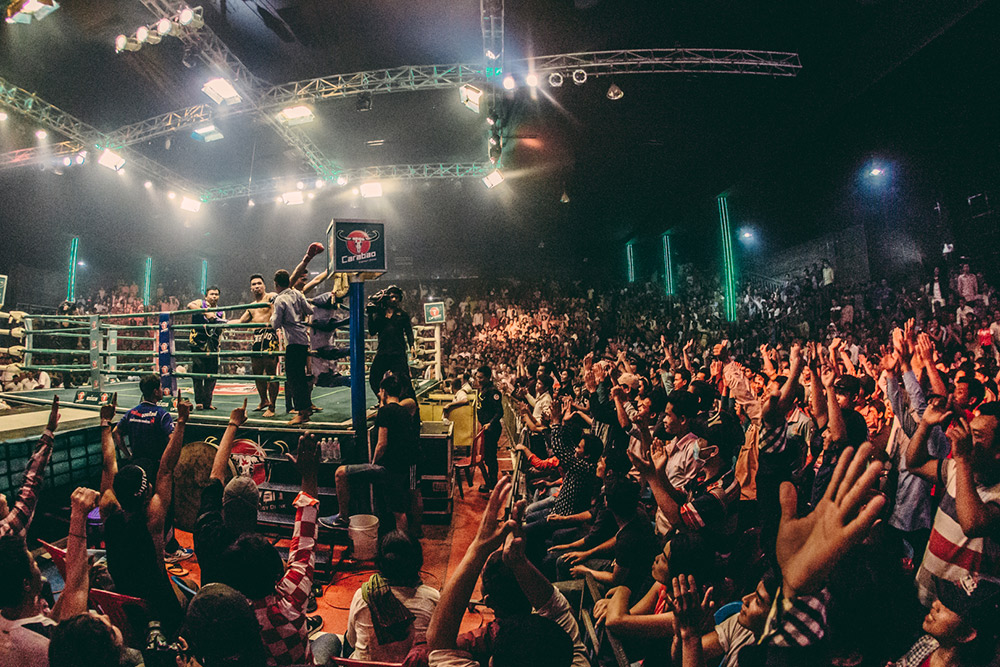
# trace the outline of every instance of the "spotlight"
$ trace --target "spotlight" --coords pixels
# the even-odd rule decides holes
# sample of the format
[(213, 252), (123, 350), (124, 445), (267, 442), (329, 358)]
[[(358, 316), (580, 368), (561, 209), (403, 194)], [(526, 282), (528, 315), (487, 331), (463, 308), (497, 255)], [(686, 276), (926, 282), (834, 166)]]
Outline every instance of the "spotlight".
[(223, 139), (224, 135), (213, 124), (209, 124), (195, 129), (191, 134), (192, 138), (202, 142), (207, 143), (218, 140)]
[(5, 121), (8, 119), (8, 115), (6, 112), (0, 111), (0, 121)]
[(613, 100), (620, 100), (624, 95), (622, 89), (616, 85), (617, 84), (612, 83), (608, 90), (606, 95), (608, 99)]
[(73, 160), (69, 157), (65, 157), (62, 162), (64, 166), (68, 167), (72, 165), (73, 164)]
[(750, 231), (746, 231), (742, 233), (742, 238), (745, 239), (753, 239), (753, 235)]
[(314, 192), (311, 192), (307, 193), (307, 198), (310, 199), (310, 200), (315, 198), (315, 194)]
[(487, 49), (485, 53), (486, 57), (491, 60), (497, 60), (499, 57), (499, 55), (495, 53), (491, 50)]
[(551, 87), (559, 87), (563, 85), (563, 77), (561, 73), (557, 72), (552, 72), (548, 78), (548, 82)]
[(171, 191), (172, 192), (168, 192), (168, 199), (173, 200), (176, 198), (176, 194), (175, 193)]
[(163, 36), (174, 34), (176, 26), (176, 24), (168, 18), (161, 18), (155, 25), (155, 30), (158, 35)]
[(325, 181), (322, 179), (317, 179), (314, 185), (316, 189), (321, 189), (326, 186), (325, 185)]
[(502, 150), (498, 144), (497, 146), (491, 146), (489, 150), (489, 159), (492, 164), (496, 164), (499, 160)]
[(504, 177), (500, 170), (495, 169), (482, 179), (487, 188), (491, 189), (498, 185), (504, 181)]
[(354, 195), (358, 195), (359, 193), (359, 189), (357, 188), (353, 188), (352, 190), (352, 194)]
[(372, 109), (373, 101), (371, 92), (365, 91), (360, 93), (359, 92), (356, 102), (356, 110), (360, 112), (370, 111)]
[(495, 126), (499, 120), (497, 115), (495, 112), (491, 112), (486, 119), (487, 124), (491, 126)]
[(283, 109), (277, 115), (278, 120), (284, 124), (290, 127), (311, 122), (316, 118), (309, 107), (301, 105)]
[(302, 191), (297, 190), (288, 192), (282, 194), (280, 199), (284, 204), (289, 206), (296, 205), (300, 205), (304, 203), (304, 196)]
[(39, 130), (35, 132), (36, 139), (37, 138), (41, 140), (47, 138), (47, 132), (44, 130)]
[(275, 200), (276, 202), (280, 204), (283, 203), (283, 196), (277, 196)]
[(180, 206), (181, 209), (190, 212), (197, 212), (201, 209), (202, 201), (194, 199), (187, 196), (183, 196)]
[(198, 29), (204, 26), (204, 21), (201, 6), (194, 9), (188, 8), (183, 9), (178, 16), (180, 25), (194, 29)]
[(513, 90), (516, 86), (515, 80), (512, 75), (508, 75), (503, 79), (502, 84), (505, 90)]
[(210, 98), (218, 104), (224, 104), (233, 105), (241, 102), (242, 98), (229, 81), (223, 78), (216, 78), (207, 82), (202, 89)]
[(480, 113), (480, 103), (483, 93), (483, 91), (467, 83), (460, 88), (460, 101), (469, 109), (476, 113)]
[(345, 174), (340, 174), (339, 176), (338, 174), (336, 181), (337, 185), (342, 186), (346, 185), (348, 182), (348, 178)]
[(564, 189), (564, 191), (560, 198), (560, 202), (564, 204), (568, 203), (570, 202), (570, 198), (567, 192)]
[(488, 141), (489, 141), (490, 146), (500, 146), (500, 135), (495, 131), (493, 131), (490, 136)]
[(84, 164), (88, 156), (88, 151), (80, 151), (75, 158), (75, 162), (78, 166)]
[[(153, 45), (158, 44), (161, 40), (161, 36), (156, 29), (156, 25), (155, 23), (152, 30), (147, 27), (142, 27), (137, 30), (136, 34), (136, 38), (140, 41)], [(140, 38), (140, 31), (145, 31), (145, 38)]]
[(253, 199), (249, 199), (248, 202), (248, 207), (254, 207), (255, 205), (255, 203)]
[(15, 0), (9, 3), (6, 12), (6, 23), (14, 23), (29, 24), (33, 20), (41, 20), (54, 11), (59, 8), (59, 4), (54, 0)]
[(530, 87), (537, 87), (539, 82), (537, 74), (532, 73), (527, 75), (525, 80), (526, 84)]
[(382, 187), (380, 182), (367, 182), (360, 185), (360, 193), (363, 198), (377, 198), (382, 196)]
[(584, 84), (587, 80), (588, 76), (586, 71), (582, 69), (577, 69), (572, 72), (572, 77), (574, 84), (579, 85)]
[(298, 181), (296, 185), (296, 188), (299, 190), (303, 190), (305, 186), (304, 182), (302, 181)]
[(113, 171), (120, 172), (126, 163), (125, 159), (115, 153), (109, 149), (106, 149), (102, 154), (98, 160), (98, 164), (99, 164), (113, 170)]
[(115, 49), (116, 53), (120, 53), (123, 51), (138, 51), (141, 47), (141, 45), (137, 39), (133, 37), (129, 37), (123, 34), (116, 36), (115, 45)]
[(145, 189), (149, 190), (150, 189), (153, 187), (153, 183), (152, 182), (147, 180), (147, 181), (144, 182), (144, 185)]
[(869, 174), (872, 176), (879, 176), (883, 174), (884, 170), (881, 168), (875, 167), (870, 170)]
[(141, 25), (136, 31), (135, 35), (135, 39), (140, 43), (146, 43), (149, 37), (150, 33), (147, 27)]

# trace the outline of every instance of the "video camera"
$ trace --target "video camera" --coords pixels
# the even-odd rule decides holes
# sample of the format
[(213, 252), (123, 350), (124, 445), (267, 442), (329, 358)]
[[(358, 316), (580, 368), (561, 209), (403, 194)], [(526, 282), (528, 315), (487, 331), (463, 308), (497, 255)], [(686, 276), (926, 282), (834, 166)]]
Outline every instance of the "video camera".
[(178, 642), (169, 643), (163, 632), (159, 621), (154, 620), (148, 622), (146, 640), (142, 653), (145, 667), (176, 667), (178, 657), (183, 657), (186, 653)]
[(370, 296), (366, 305), (366, 309), (369, 313), (374, 312), (382, 311), (391, 305), (392, 298), (396, 298), (397, 302), (402, 300), (403, 292), (397, 285), (391, 285), (386, 288)]

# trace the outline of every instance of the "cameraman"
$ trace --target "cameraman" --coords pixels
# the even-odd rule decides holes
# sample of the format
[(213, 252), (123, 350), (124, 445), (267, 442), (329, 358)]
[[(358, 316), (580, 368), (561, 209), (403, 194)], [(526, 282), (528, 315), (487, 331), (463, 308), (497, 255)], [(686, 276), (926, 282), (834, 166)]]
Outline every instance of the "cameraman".
[(403, 388), (402, 398), (416, 398), (410, 377), (407, 355), (407, 349), (411, 348), (416, 356), (415, 342), (409, 314), (399, 307), (402, 297), (402, 291), (398, 286), (392, 285), (372, 296), (366, 308), (370, 335), (377, 335), (378, 339), (376, 354), (371, 364), (369, 381), (373, 393), (378, 394), (382, 379), (387, 372), (391, 372), (402, 380)]

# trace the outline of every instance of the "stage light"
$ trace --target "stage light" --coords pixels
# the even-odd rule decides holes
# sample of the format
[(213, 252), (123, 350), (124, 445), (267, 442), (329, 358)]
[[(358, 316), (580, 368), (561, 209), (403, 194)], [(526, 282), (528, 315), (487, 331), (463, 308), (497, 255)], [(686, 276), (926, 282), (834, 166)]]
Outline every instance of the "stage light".
[(491, 189), (498, 185), (504, 181), (504, 177), (501, 171), (497, 169), (495, 169), (482, 179), (487, 188)]
[(191, 135), (193, 139), (206, 143), (218, 140), (223, 139), (224, 135), (212, 124), (208, 124), (194, 130)]
[(608, 99), (616, 101), (621, 99), (625, 95), (621, 88), (616, 85), (617, 84), (612, 83), (608, 90), (606, 95)]
[(254, 207), (255, 205), (255, 203), (253, 199), (249, 199), (248, 202), (248, 207)]
[(86, 160), (88, 155), (86, 151), (80, 151), (75, 158), (75, 162), (78, 166), (84, 164)]
[(491, 163), (495, 164), (499, 161), (501, 154), (502, 150), (500, 146), (496, 145), (489, 148), (489, 158)]
[(133, 37), (129, 37), (123, 34), (117, 36), (115, 42), (115, 49), (116, 53), (120, 53), (123, 51), (137, 51), (141, 48), (141, 44)]
[(476, 113), (480, 113), (480, 103), (484, 92), (477, 87), (467, 84), (460, 87), (460, 101), (469, 109)]
[(302, 181), (298, 181), (296, 185), (296, 188), (299, 190), (303, 190), (305, 186), (304, 182)]
[(163, 36), (174, 34), (176, 24), (168, 18), (161, 18), (155, 25), (155, 30), (158, 35)]
[(8, 115), (6, 112), (0, 111), (0, 121), (5, 121), (8, 119)]
[(354, 195), (358, 195), (359, 193), (359, 192), (358, 188), (353, 188), (352, 190), (352, 194)]
[(36, 138), (40, 139), (41, 140), (47, 138), (47, 132), (44, 130), (37, 130), (35, 133)]
[(487, 116), (486, 121), (488, 125), (493, 126), (497, 124), (499, 120), (497, 114), (494, 112), (492, 112)]
[(218, 104), (223, 104), (234, 105), (239, 103), (243, 100), (229, 81), (223, 78), (216, 78), (207, 82), (202, 89), (210, 98)]
[(346, 175), (342, 174), (338, 175), (336, 181), (339, 186), (343, 186), (347, 184), (348, 182), (348, 178)]
[(370, 148), (383, 146), (386, 140), (383, 139), (376, 140), (370, 140), (366, 141), (366, 146)]
[(135, 35), (135, 39), (140, 43), (145, 43), (148, 38), (150, 33), (147, 27), (141, 25), (136, 31)]
[(188, 27), (194, 29), (198, 29), (204, 26), (204, 21), (201, 6), (194, 9), (188, 8), (183, 9), (178, 16), (179, 22), (182, 26)]
[(380, 182), (367, 182), (360, 185), (360, 193), (363, 198), (377, 198), (382, 196), (382, 187)]
[(749, 231), (743, 231), (741, 235), (741, 239), (748, 240), (753, 239), (753, 233)]
[(491, 146), (499, 146), (501, 141), (500, 136), (496, 131), (493, 131), (490, 136), (488, 141)]
[(548, 82), (551, 87), (559, 87), (563, 85), (563, 77), (561, 73), (557, 72), (552, 72), (548, 78)]
[(277, 114), (278, 120), (284, 124), (290, 127), (311, 122), (315, 119), (314, 112), (307, 106), (301, 105), (299, 106), (289, 107), (284, 109)]
[(870, 170), (869, 174), (873, 176), (879, 176), (883, 174), (884, 170), (880, 168), (876, 167)]
[(582, 69), (577, 69), (572, 72), (572, 77), (574, 84), (579, 85), (583, 85), (587, 80), (588, 76), (586, 71)]
[(485, 53), (486, 57), (491, 60), (497, 60), (499, 57), (499, 55), (495, 53), (491, 50), (487, 49)]
[(317, 179), (314, 185), (316, 189), (321, 189), (326, 186), (325, 185), (325, 181), (322, 179)]
[(106, 149), (102, 154), (97, 163), (119, 173), (126, 163), (125, 159), (115, 153), (109, 149)]
[(69, 157), (65, 157), (62, 162), (64, 166), (68, 167), (72, 165), (73, 164), (73, 160)]
[(156, 30), (156, 25), (154, 24), (152, 31), (147, 27), (140, 27), (136, 32), (136, 39), (141, 42), (147, 43), (153, 45), (158, 44), (161, 40), (161, 35)]
[(278, 196), (275, 201), (280, 204), (283, 203), (283, 196)]
[(539, 82), (537, 74), (532, 73), (527, 75), (525, 80), (526, 84), (530, 87), (537, 87)]
[(502, 84), (505, 90), (513, 90), (516, 86), (515, 80), (512, 75), (507, 75), (503, 80)]
[(569, 196), (567, 192), (564, 189), (564, 191), (560, 198), (560, 202), (564, 204), (566, 204), (570, 202), (571, 201)]
[(8, 5), (6, 13), (6, 23), (14, 23), (29, 24), (33, 20), (41, 20), (61, 6), (54, 0), (15, 0)]
[(360, 93), (359, 92), (356, 102), (356, 111), (362, 112), (371, 111), (373, 104), (372, 96), (371, 92), (365, 91)]
[(173, 200), (176, 198), (176, 194), (175, 193), (171, 191), (172, 192), (168, 192), (168, 199)]
[(180, 206), (181, 209), (186, 211), (193, 212), (197, 212), (201, 209), (202, 201), (194, 199), (187, 196), (183, 196)]
[(307, 198), (309, 199), (313, 199), (315, 198), (315, 194), (314, 192), (311, 192), (307, 193)]
[(297, 190), (288, 192), (282, 194), (280, 200), (286, 205), (292, 206), (293, 205), (300, 205), (304, 203), (304, 196), (302, 191)]
[(147, 180), (147, 181), (144, 182), (144, 185), (145, 189), (149, 190), (150, 189), (153, 187), (153, 183), (152, 182)]

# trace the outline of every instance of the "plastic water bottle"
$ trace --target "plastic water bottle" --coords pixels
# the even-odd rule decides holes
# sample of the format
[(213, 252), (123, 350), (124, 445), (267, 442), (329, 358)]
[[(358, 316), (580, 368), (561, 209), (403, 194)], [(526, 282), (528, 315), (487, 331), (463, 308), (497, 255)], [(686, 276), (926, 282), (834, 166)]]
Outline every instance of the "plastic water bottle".
[(332, 444), (328, 437), (320, 440), (321, 462), (329, 462), (332, 457)]
[(335, 437), (331, 444), (331, 456), (332, 460), (340, 462), (341, 458), (341, 445), (339, 439), (339, 437)]

